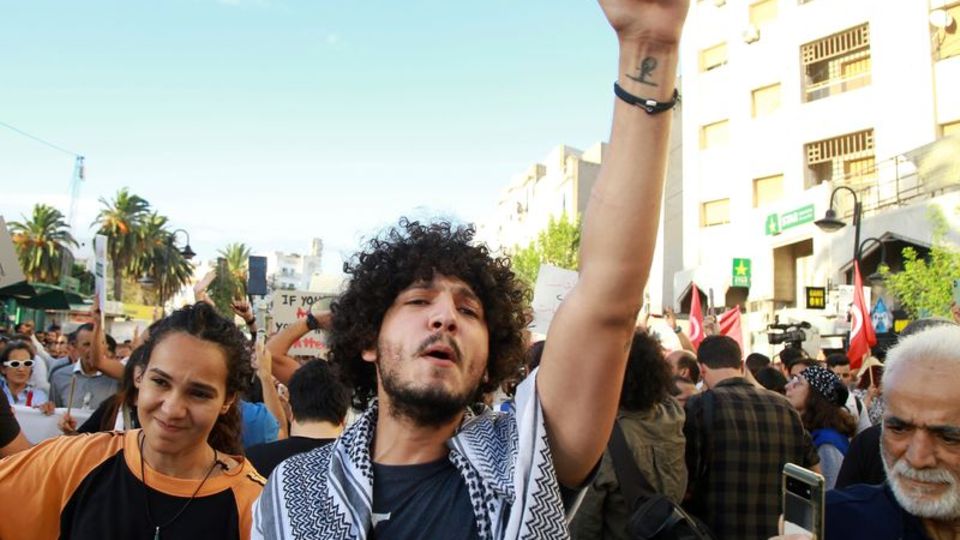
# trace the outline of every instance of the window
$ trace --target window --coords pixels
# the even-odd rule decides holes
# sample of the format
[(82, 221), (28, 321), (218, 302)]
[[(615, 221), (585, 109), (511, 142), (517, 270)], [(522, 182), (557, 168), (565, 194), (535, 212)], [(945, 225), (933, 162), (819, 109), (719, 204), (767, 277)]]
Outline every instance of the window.
[(945, 20), (950, 20), (950, 24), (943, 28), (931, 25), (931, 32), (932, 46), (935, 60), (939, 60), (955, 56), (960, 55), (960, 3), (956, 3), (949, 7), (945, 7), (935, 11), (944, 11), (950, 17), (944, 17)]
[(871, 78), (870, 38), (869, 24), (864, 24), (801, 46), (801, 56), (804, 73), (804, 102), (810, 102), (868, 85)]
[(778, 12), (778, 0), (761, 0), (754, 3), (749, 6), (749, 19), (751, 24), (758, 28), (776, 19)]
[(805, 187), (809, 188), (825, 181), (843, 181), (857, 182), (872, 179), (875, 174), (873, 129), (862, 131), (806, 144), (805, 148), (807, 171)]
[(783, 193), (783, 174), (776, 175), (753, 179), (753, 205), (755, 209), (769, 204), (775, 202), (781, 198)]
[(728, 143), (728, 119), (701, 126), (700, 137), (700, 149), (708, 149)]
[(781, 95), (781, 86), (779, 82), (775, 84), (759, 88), (752, 91), (752, 117), (757, 117), (766, 116), (771, 114), (780, 107)]
[(729, 217), (729, 203), (730, 199), (726, 198), (702, 203), (701, 208), (701, 227), (707, 227), (725, 224), (730, 222)]
[(700, 51), (700, 71), (704, 72), (712, 70), (726, 64), (727, 60), (727, 48), (725, 42), (707, 48)]
[(953, 135), (960, 134), (960, 120), (942, 124), (941, 127), (941, 132), (942, 136), (949, 136)]

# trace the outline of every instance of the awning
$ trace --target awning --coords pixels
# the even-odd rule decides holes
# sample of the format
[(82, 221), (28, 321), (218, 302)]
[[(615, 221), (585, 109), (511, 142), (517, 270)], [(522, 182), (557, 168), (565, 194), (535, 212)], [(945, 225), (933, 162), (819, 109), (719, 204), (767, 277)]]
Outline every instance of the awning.
[(21, 281), (4, 287), (0, 287), (0, 298), (29, 298), (37, 295), (35, 288), (25, 281)]
[(35, 283), (31, 284), (24, 281), (0, 289), (0, 297), (14, 298), (18, 305), (27, 308), (41, 310), (71, 310), (71, 304), (85, 304), (84, 299), (81, 295), (67, 291), (57, 286), (43, 283)]

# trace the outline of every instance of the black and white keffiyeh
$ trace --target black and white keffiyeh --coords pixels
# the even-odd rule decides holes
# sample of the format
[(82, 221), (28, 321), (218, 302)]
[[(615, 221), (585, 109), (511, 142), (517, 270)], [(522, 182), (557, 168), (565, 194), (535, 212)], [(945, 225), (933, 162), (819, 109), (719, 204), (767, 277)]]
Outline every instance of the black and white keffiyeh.
[[(460, 472), (468, 488), (479, 535), (482, 540), (543, 539), (568, 539), (567, 521), (548, 443), (542, 411), (536, 392), (534, 372), (517, 388), (517, 413), (488, 412), (466, 418), (457, 434), (448, 441), (450, 460)], [(252, 539), (288, 540), (297, 539), (366, 539), (372, 537), (373, 472), (370, 455), (378, 409), (375, 403), (336, 441), (326, 446), (288, 459), (275, 469), (259, 499), (254, 503)]]

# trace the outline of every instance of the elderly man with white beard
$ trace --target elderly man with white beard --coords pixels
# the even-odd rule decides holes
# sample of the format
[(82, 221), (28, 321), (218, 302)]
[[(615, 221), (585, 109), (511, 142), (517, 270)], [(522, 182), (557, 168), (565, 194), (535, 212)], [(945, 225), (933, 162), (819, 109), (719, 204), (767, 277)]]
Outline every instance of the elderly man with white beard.
[[(887, 403), (883, 421), (880, 451), (888, 482), (880, 485), (857, 485), (827, 493), (825, 520), (825, 538), (830, 539), (912, 540), (917, 539), (960, 539), (960, 327), (946, 326), (930, 329), (904, 339), (887, 354), (884, 378), (884, 395)], [(803, 537), (790, 534), (784, 540)]]

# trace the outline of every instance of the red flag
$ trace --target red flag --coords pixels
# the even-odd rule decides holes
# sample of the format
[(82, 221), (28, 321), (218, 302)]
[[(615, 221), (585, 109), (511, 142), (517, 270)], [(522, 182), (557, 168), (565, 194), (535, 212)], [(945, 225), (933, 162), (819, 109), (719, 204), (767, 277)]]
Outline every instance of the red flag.
[(703, 316), (701, 307), (699, 291), (695, 284), (691, 282), (691, 303), (689, 319), (690, 333), (689, 338), (695, 350), (704, 338), (703, 325)]
[(743, 356), (746, 357), (746, 351), (744, 347), (741, 320), (740, 306), (739, 305), (720, 315), (718, 322), (721, 334), (730, 337), (736, 341), (740, 347)]
[(863, 293), (863, 285), (858, 263), (854, 260), (854, 300), (851, 310), (851, 326), (847, 356), (850, 362), (850, 370), (856, 370), (860, 368), (864, 357), (877, 342), (870, 315)]

